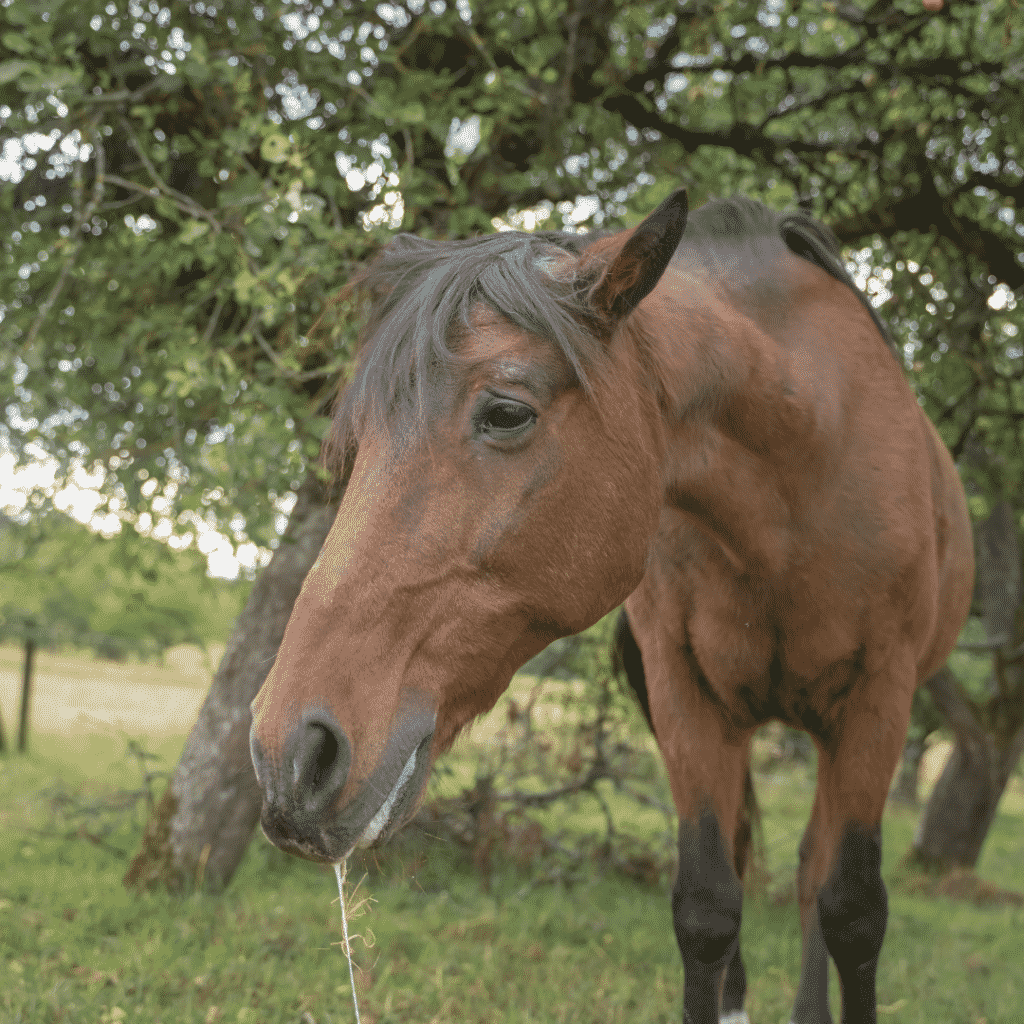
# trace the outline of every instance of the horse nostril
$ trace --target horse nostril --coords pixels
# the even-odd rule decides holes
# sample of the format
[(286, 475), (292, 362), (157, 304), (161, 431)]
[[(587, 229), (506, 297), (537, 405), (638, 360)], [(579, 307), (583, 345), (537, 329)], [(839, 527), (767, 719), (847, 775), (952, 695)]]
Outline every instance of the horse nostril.
[(296, 802), (304, 809), (311, 812), (322, 812), (329, 807), (346, 782), (351, 760), (350, 746), (344, 732), (333, 717), (319, 710), (308, 716), (299, 727), (299, 734), (293, 761), (292, 789)]
[(321, 788), (336, 760), (339, 748), (337, 739), (327, 728), (318, 723), (312, 723), (307, 726), (305, 739), (294, 762), (294, 782), (297, 787), (304, 786), (315, 791)]

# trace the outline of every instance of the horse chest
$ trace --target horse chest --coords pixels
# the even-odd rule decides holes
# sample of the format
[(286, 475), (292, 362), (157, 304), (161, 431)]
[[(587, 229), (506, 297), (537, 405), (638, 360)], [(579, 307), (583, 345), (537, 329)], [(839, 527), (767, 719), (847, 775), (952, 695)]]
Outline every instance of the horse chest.
[(685, 639), (680, 657), (686, 668), (677, 674), (679, 685), (694, 686), (718, 706), (736, 727), (747, 729), (776, 718), (825, 739), (834, 729), (834, 710), (864, 672), (864, 651), (855, 634), (839, 620), (831, 619), (816, 625), (808, 624), (790, 639), (768, 615), (723, 616), (697, 602), (685, 623)]
[(724, 718), (742, 730), (776, 718), (826, 739), (835, 727), (834, 711), (864, 672), (863, 615), (851, 592), (838, 587), (823, 574), (810, 571), (800, 584), (788, 586), (745, 573), (728, 552), (699, 530), (686, 530), (686, 543), (680, 543), (682, 530), (676, 529), (672, 538), (676, 558), (648, 576), (643, 587), (649, 612), (658, 618), (667, 631), (658, 656), (664, 660), (666, 686), (688, 688), (718, 707)]

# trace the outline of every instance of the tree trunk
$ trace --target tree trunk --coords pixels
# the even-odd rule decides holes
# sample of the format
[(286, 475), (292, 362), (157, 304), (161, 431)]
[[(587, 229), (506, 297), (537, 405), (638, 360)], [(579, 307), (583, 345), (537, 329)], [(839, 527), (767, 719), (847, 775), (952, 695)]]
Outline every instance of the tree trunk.
[(923, 814), (913, 844), (910, 860), (929, 868), (975, 867), (1002, 794), (1024, 748), (1024, 595), (1018, 530), (1010, 504), (1003, 500), (975, 530), (978, 579), (977, 590), (993, 660), (991, 695), (984, 705), (972, 701), (946, 666), (925, 685), (955, 734), (955, 747)]
[(227, 885), (242, 858), (259, 817), (261, 798), (249, 754), (250, 704), (270, 671), (300, 587), (319, 553), (337, 512), (337, 503), (329, 502), (323, 486), (311, 471), (300, 489), (281, 543), (254, 585), (165, 794), (152, 812), (140, 847), (123, 880), (129, 888), (163, 887), (178, 892), (196, 888), (220, 889)]
[(36, 645), (33, 636), (27, 636), (24, 643), (24, 656), (22, 690), (18, 738), (18, 751), (23, 754), (27, 749), (32, 675)]
[(920, 865), (940, 870), (952, 867), (974, 868), (995, 815), (999, 801), (1024, 746), (1024, 726), (1002, 750), (978, 721), (952, 672), (945, 667), (927, 685), (939, 708), (947, 718), (955, 734), (954, 748), (923, 813), (913, 843), (911, 859)]
[(900, 767), (889, 795), (890, 800), (913, 807), (918, 806), (918, 782), (921, 762), (926, 748), (924, 740), (917, 736), (909, 735), (904, 746)]

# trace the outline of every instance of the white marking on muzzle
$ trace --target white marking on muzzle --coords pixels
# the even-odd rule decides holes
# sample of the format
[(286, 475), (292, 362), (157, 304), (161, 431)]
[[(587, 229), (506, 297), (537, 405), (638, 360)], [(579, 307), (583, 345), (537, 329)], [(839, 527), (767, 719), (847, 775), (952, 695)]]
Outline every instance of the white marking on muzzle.
[(413, 774), (416, 764), (416, 750), (414, 749), (404, 767), (395, 785), (381, 807), (368, 824), (355, 844), (362, 848), (366, 848), (376, 840), (389, 822), (392, 810), (402, 790)]

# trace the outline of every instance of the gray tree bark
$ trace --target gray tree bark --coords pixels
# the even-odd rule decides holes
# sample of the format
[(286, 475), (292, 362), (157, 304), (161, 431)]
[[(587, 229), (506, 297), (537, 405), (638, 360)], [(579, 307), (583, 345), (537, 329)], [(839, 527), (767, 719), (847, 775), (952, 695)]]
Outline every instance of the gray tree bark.
[(1011, 506), (1005, 500), (995, 507), (988, 519), (976, 527), (978, 590), (988, 642), (993, 654), (992, 694), (984, 705), (971, 700), (947, 666), (926, 684), (939, 710), (954, 732), (955, 747), (922, 815), (911, 852), (911, 860), (930, 868), (975, 867), (1004, 789), (1024, 750), (1024, 593), (1019, 536)]
[(259, 577), (238, 620), (212, 684), (165, 793), (152, 812), (139, 849), (123, 880), (129, 888), (165, 888), (177, 892), (200, 888), (218, 890), (227, 885), (242, 858), (258, 821), (261, 799), (249, 753), (250, 705), (270, 671), (300, 587), (321, 548), (337, 512), (337, 502), (329, 499), (322, 484), (311, 471), (301, 488), (280, 545)]

